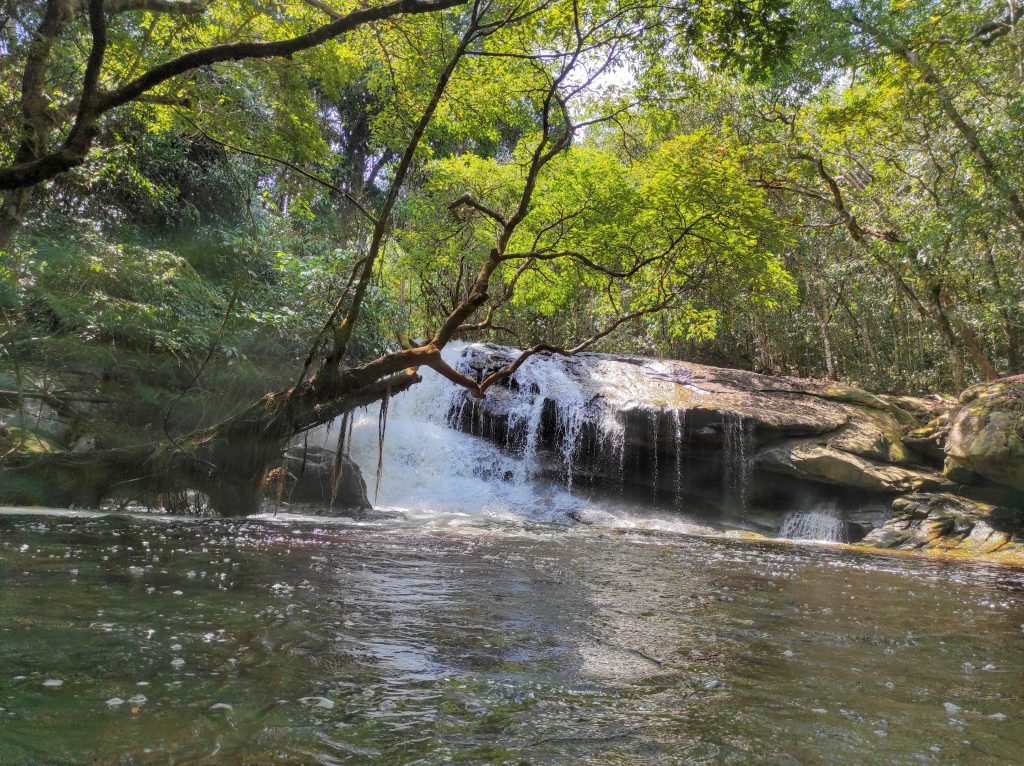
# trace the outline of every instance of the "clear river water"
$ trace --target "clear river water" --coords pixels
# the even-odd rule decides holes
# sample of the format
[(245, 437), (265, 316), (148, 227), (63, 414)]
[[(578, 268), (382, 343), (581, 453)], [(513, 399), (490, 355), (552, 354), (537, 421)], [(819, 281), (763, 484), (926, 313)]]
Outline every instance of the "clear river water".
[(283, 517), (236, 521), (4, 512), (0, 525), (0, 764), (347, 764), (1020, 763), (1024, 741), (1024, 572), (1008, 568), (865, 553), (822, 546), (697, 537), (673, 532), (479, 520), (465, 524), (351, 523)]
[[(509, 450), (447, 427), (455, 398), (435, 377), (390, 404), (379, 489), (369, 469), (370, 496), (393, 513), (365, 521), (274, 513), (238, 520), (0, 508), (0, 766), (102, 764), (920, 764), (1016, 764), (1024, 758), (1024, 570), (802, 542), (750, 540), (687, 516), (683, 509), (613, 492), (594, 498), (564, 483), (541, 481), (537, 400), (523, 400), (526, 443)], [(830, 510), (793, 509), (782, 528), (795, 538), (828, 536), (836, 521)], [(358, 417), (350, 444), (357, 463), (375, 466), (380, 424), (374, 412)], [(526, 366), (532, 389), (557, 398), (572, 426), (572, 396), (553, 375)], [(310, 439), (331, 445), (339, 429)]]

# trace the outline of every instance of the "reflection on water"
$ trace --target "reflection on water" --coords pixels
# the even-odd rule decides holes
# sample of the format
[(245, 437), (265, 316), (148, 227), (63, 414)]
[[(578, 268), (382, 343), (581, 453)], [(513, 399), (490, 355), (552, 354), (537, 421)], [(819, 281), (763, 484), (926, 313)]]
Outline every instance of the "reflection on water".
[(1013, 763), (1024, 749), (1024, 576), (1019, 570), (639, 531), (483, 522), (447, 529), (284, 520), (235, 521), (114, 518), (0, 514), (0, 764), (184, 763), (579, 764), (754, 763)]

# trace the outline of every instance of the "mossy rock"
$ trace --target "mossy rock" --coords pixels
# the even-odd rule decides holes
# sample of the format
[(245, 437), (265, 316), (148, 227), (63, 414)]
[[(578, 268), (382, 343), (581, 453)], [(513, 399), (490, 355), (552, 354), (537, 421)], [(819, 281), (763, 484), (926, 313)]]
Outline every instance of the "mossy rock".
[(950, 416), (950, 429), (945, 448), (947, 458), (945, 471), (948, 476), (963, 475), (963, 468), (997, 484), (1024, 492), (1024, 376), (1016, 376), (989, 384), (973, 387), (962, 394), (960, 407)]

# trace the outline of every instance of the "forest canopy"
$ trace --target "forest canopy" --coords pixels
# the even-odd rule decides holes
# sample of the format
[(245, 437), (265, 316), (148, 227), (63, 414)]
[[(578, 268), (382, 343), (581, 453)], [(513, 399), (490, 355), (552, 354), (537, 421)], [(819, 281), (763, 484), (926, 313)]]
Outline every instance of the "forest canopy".
[[(200, 486), (230, 470), (251, 490), (295, 434), (416, 382), (416, 366), (443, 367), (438, 350), (453, 339), (491, 340), (534, 352), (632, 351), (773, 373), (847, 380), (881, 392), (957, 392), (971, 383), (1020, 371), (1024, 308), (1024, 38), (1017, 1), (734, 0), (648, 4), (638, 0), (400, 0), (390, 3), (226, 0), (7, 0), (0, 10), (0, 303), (5, 404), (43, 401), (75, 425), (58, 438), (44, 423), (6, 427), (0, 447), (24, 469), (27, 454), (59, 454), (87, 442), (114, 475), (153, 491)], [(482, 396), (489, 382), (456, 380)]]

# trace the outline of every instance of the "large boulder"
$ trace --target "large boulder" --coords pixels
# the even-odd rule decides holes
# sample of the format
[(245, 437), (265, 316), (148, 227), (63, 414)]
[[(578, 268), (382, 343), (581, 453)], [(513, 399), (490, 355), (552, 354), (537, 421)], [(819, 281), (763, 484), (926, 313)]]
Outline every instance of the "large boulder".
[(946, 474), (955, 478), (969, 478), (973, 474), (1005, 487), (1024, 492), (1024, 374), (980, 385), (968, 389), (962, 394), (959, 406), (950, 413), (948, 434), (945, 441)]

